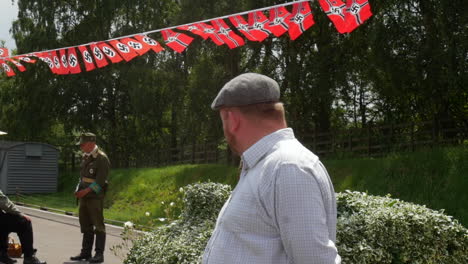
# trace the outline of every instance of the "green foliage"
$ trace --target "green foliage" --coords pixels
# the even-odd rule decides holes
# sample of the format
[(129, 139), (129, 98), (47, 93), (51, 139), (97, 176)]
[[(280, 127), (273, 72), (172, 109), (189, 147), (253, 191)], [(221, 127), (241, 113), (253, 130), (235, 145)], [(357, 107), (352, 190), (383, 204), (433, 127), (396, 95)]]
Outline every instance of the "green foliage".
[[(224, 45), (218, 46), (190, 33), (195, 39), (184, 54), (177, 54), (169, 49), (157, 54), (151, 51), (126, 63), (113, 64), (101, 69), (74, 75), (59, 76), (51, 74), (45, 63), (25, 64), (28, 70), (7, 81), (2, 78), (0, 86), (0, 126), (10, 134), (4, 139), (44, 141), (61, 147), (64, 164), (69, 164), (71, 155), (76, 150), (70, 146), (79, 131), (92, 130), (100, 136), (100, 143), (107, 151), (114, 167), (151, 167), (163, 154), (157, 150), (191, 145), (202, 145), (207, 142), (219, 143), (223, 136), (219, 118), (208, 106), (224, 82), (241, 73), (251, 71), (269, 75), (279, 80), (290, 126), (301, 136), (316, 130), (320, 132), (349, 127), (364, 127), (370, 123), (395, 123), (411, 121), (451, 120), (457, 126), (467, 130), (468, 94), (464, 86), (468, 80), (465, 73), (468, 66), (467, 53), (466, 6), (462, 0), (443, 1), (395, 0), (382, 1), (370, 0), (374, 16), (350, 34), (339, 35), (325, 13), (321, 12), (318, 1), (311, 2), (315, 24), (295, 41), (291, 41), (286, 34), (279, 38), (268, 38), (261, 43), (248, 41), (245, 46), (231, 50)], [(12, 25), (12, 30), (20, 54), (82, 44), (231, 14), (285, 2), (269, 0), (167, 1), (144, 0), (124, 1), (106, 0), (100, 1), (22, 0), (18, 2), (18, 18)], [(149, 35), (162, 43), (160, 34)]]
[(206, 244), (210, 237), (215, 224), (216, 217), (224, 203), (231, 193), (231, 186), (212, 183), (203, 183), (198, 184), (189, 185), (183, 188), (184, 197), (183, 195), (184, 207), (180, 219), (176, 220), (169, 224), (158, 228), (154, 231), (134, 241), (133, 245), (124, 263), (127, 264), (136, 264), (197, 263), (201, 263), (201, 257)]
[[(464, 226), (468, 226), (468, 192), (468, 179), (465, 175), (468, 170), (468, 145), (456, 147), (446, 148), (440, 148), (412, 153), (396, 153), (388, 157), (333, 160), (323, 160), (332, 179), (336, 191), (341, 192), (348, 189), (383, 196), (390, 193), (394, 197), (407, 201), (419, 204), (424, 204), (432, 209), (440, 210), (444, 209), (446, 213), (458, 219)], [(106, 218), (135, 222), (135, 224), (146, 225), (149, 219), (145, 215), (146, 211), (150, 213), (152, 219), (167, 218), (166, 207), (170, 202), (178, 200), (179, 188), (195, 182), (215, 182), (228, 184), (234, 188), (238, 178), (238, 171), (236, 167), (222, 165), (204, 164), (202, 165), (187, 165), (158, 168), (126, 169), (115, 169), (111, 170), (109, 191), (107, 195), (105, 212)], [(61, 172), (59, 179), (59, 193), (53, 194), (27, 196), (36, 199), (29, 202), (70, 211), (76, 211), (76, 203), (72, 194), (79, 177), (77, 173), (67, 173)], [(180, 214), (180, 208), (176, 206), (172, 211), (171, 216)]]
[[(179, 216), (182, 208), (182, 193), (178, 190), (182, 187), (197, 182), (222, 182), (234, 187), (237, 181), (238, 172), (237, 168), (225, 165), (213, 164), (203, 164), (199, 165), (183, 165), (158, 168), (128, 169), (112, 169), (109, 178), (109, 189), (106, 195), (104, 215), (106, 219), (118, 220), (123, 222), (130, 221), (141, 228), (159, 225)], [(61, 172), (59, 179), (59, 193), (30, 195), (18, 201), (68, 211), (77, 212), (76, 199), (72, 196), (79, 177), (78, 173), (67, 173)], [(149, 216), (145, 215), (148, 211)]]
[(424, 204), (433, 209), (439, 210), (443, 209), (449, 214), (460, 220), (464, 226), (468, 226), (468, 191), (468, 180), (466, 176), (468, 169), (468, 147), (463, 145), (458, 147), (437, 148), (423, 150), (412, 153), (395, 153), (383, 158), (369, 158), (334, 160), (325, 160), (324, 162), (332, 178), (336, 191), (341, 192), (347, 189), (383, 196), (389, 193), (394, 197), (419, 204)]
[(337, 244), (339, 253), (344, 263), (357, 263), (361, 264), (372, 263), (431, 263), (462, 264), (468, 262), (468, 230), (451, 217), (446, 215), (442, 212), (431, 210), (423, 206), (405, 202), (387, 197), (372, 196), (365, 193), (353, 192), (348, 191), (337, 195), (338, 216), (337, 229)]
[[(346, 191), (337, 195), (338, 216), (337, 231), (337, 247), (344, 264), (389, 263), (421, 263), (462, 264), (468, 262), (468, 230), (451, 217), (440, 212), (431, 210), (423, 206), (412, 204), (388, 197), (371, 196), (364, 193)], [(203, 251), (214, 227), (217, 214), (230, 193), (229, 186), (218, 184), (209, 183), (185, 186), (184, 207), (181, 219), (160, 228), (135, 240), (124, 264), (153, 264), (200, 263)]]

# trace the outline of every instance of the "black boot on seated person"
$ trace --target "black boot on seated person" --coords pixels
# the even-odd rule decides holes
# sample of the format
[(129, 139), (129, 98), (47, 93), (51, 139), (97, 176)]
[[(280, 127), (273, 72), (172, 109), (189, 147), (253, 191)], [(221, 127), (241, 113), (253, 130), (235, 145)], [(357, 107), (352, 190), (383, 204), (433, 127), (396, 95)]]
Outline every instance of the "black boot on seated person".
[(9, 264), (13, 264), (17, 262), (17, 261), (9, 257), (7, 253), (0, 253), (0, 263)]
[(29, 257), (24, 257), (24, 260), (23, 264), (48, 264), (45, 262), (40, 261), (37, 257), (33, 256)]

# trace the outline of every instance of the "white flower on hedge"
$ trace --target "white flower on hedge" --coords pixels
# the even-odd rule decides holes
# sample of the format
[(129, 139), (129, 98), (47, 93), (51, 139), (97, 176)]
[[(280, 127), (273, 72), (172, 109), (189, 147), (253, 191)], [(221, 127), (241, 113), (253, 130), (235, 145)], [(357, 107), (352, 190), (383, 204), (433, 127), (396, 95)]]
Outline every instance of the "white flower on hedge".
[(130, 221), (128, 221), (124, 223), (124, 227), (129, 228), (133, 228), (134, 226), (134, 224)]
[(165, 204), (163, 200), (161, 203), (163, 206)]
[(170, 204), (171, 207), (175, 205), (174, 201), (173, 203), (172, 201)]
[(179, 192), (183, 192), (184, 190), (181, 186), (179, 189)]
[(166, 221), (166, 219), (164, 218), (158, 218), (158, 220), (162, 222)]
[(150, 212), (146, 212), (145, 215), (149, 217), (150, 216)]

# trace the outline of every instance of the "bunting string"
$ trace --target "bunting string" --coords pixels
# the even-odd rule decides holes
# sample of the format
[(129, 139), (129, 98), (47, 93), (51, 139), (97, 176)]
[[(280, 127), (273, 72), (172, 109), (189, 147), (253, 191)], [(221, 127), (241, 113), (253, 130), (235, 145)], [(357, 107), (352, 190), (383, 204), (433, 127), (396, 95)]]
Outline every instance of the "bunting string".
[[(279, 37), (288, 32), (291, 40), (295, 40), (315, 24), (313, 13), (308, 0), (290, 2), (205, 20), (138, 33), (109, 39), (101, 41), (95, 41), (84, 44), (17, 55), (8, 55), (8, 49), (0, 48), (0, 63), (4, 72), (10, 77), (16, 75), (15, 69), (20, 72), (26, 71), (26, 67), (21, 63), (36, 63), (37, 59), (45, 62), (53, 73), (59, 75), (76, 74), (81, 73), (84, 67), (84, 71), (90, 71), (123, 61), (127, 62), (150, 51), (158, 53), (166, 49), (163, 45), (148, 36), (149, 34), (160, 33), (164, 42), (165, 46), (179, 53), (183, 53), (195, 39), (181, 32), (189, 32), (200, 37), (205, 40), (210, 40), (217, 46), (226, 45), (231, 49), (245, 45), (246, 40), (251, 41), (261, 42), (270, 37)], [(367, 0), (318, 0), (321, 7), (340, 34), (350, 33), (372, 16), (370, 5)], [(225, 21), (230, 21), (231, 25), (241, 33), (243, 37), (237, 34)], [(292, 12), (287, 11), (286, 6), (292, 6)], [(268, 17), (264, 14), (268, 11)], [(244, 15), (248, 15), (245, 21)]]

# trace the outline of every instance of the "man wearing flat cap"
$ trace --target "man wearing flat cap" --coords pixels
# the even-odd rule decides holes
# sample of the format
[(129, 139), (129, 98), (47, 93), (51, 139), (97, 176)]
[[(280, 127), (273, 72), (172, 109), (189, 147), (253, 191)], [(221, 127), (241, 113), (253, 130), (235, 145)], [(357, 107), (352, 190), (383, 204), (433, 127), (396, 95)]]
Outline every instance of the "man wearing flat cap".
[(254, 73), (247, 73), (236, 77), (224, 85), (212, 103), (212, 109), (218, 110), (223, 124), (224, 135), (232, 151), (240, 155), (243, 166), (240, 179), (231, 196), (225, 204), (219, 214), (215, 229), (208, 243), (203, 256), (203, 264), (242, 264), (246, 263), (265, 264), (306, 264), (321, 264), (342, 263), (335, 246), (337, 213), (335, 194), (331, 180), (324, 166), (317, 156), (303, 146), (295, 137), (292, 129), (287, 127), (283, 105), (280, 101), (280, 92), (278, 83), (269, 77)]
[[(79, 219), (81, 231), (83, 234), (81, 251), (79, 255), (69, 258), (76, 261), (86, 260), (90, 263), (100, 263), (104, 262), (104, 253), (106, 236), (103, 212), (104, 203), (104, 198), (107, 187), (107, 180), (110, 168), (110, 163), (107, 156), (96, 144), (96, 135), (92, 133), (89, 132), (81, 134), (78, 144), (84, 153), (81, 164), (80, 179), (75, 192), (75, 196), (79, 199)], [(92, 248), (95, 240), (95, 256), (92, 258)]]

